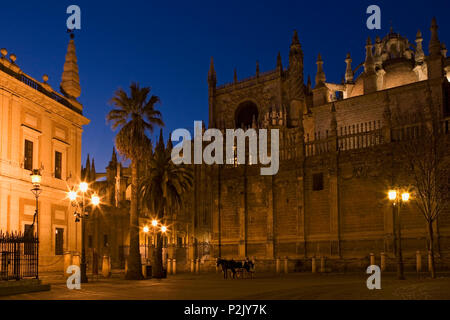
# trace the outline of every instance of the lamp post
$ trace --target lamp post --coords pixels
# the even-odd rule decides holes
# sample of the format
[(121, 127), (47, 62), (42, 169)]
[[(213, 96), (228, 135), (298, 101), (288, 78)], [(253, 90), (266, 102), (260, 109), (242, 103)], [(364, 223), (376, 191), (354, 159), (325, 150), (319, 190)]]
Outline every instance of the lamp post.
[(147, 239), (147, 235), (149, 231), (149, 230), (148, 226), (144, 226), (143, 231), (145, 235), (145, 256), (146, 264), (148, 264), (148, 257), (147, 259), (148, 255), (147, 254), (148, 250)]
[[(38, 200), (40, 195), (42, 191), (41, 186), (42, 177), (39, 169), (33, 169), (31, 174), (30, 175), (31, 180), (33, 187), (31, 190), (35, 197), (36, 202), (35, 203), (35, 213), (33, 217), (33, 221), (31, 230), (29, 235), (27, 234), (26, 236), (30, 236), (31, 239), (34, 235), (34, 224), (36, 223), (37, 227), (36, 228), (36, 233), (37, 241), (39, 241), (39, 213)], [(37, 247), (36, 254), (36, 278), (38, 279), (39, 256), (39, 247)]]
[[(88, 282), (86, 266), (85, 241), (85, 219), (87, 219), (89, 215), (89, 211), (91, 210), (91, 206), (94, 207), (98, 206), (100, 203), (100, 199), (98, 195), (90, 190), (86, 182), (81, 182), (78, 187), (78, 191), (76, 191), (73, 189), (68, 192), (68, 196), (70, 200), (72, 205), (75, 209), (74, 215), (75, 217), (75, 222), (82, 222), (82, 240), (81, 261), (80, 265), (81, 279), (81, 283), (86, 283)], [(90, 204), (86, 204), (86, 196), (91, 195)], [(81, 200), (78, 200), (78, 192), (81, 192)], [(80, 212), (77, 212), (79, 208)]]
[(401, 232), (401, 223), (400, 212), (401, 206), (405, 203), (409, 201), (410, 194), (407, 192), (402, 192), (400, 196), (400, 190), (390, 190), (388, 193), (388, 197), (392, 204), (394, 221), (394, 225), (397, 230), (397, 246), (396, 250), (397, 266), (397, 276), (399, 280), (404, 280), (404, 268), (402, 255)]
[(36, 202), (35, 207), (35, 213), (33, 219), (33, 228), (35, 223), (35, 221), (37, 226), (36, 231), (38, 238), (39, 236), (39, 219), (38, 204), (38, 200), (39, 196), (42, 191), (41, 187), (40, 186), (42, 179), (42, 177), (39, 169), (33, 169), (32, 173), (30, 175), (31, 180), (33, 187), (31, 190), (35, 197)]

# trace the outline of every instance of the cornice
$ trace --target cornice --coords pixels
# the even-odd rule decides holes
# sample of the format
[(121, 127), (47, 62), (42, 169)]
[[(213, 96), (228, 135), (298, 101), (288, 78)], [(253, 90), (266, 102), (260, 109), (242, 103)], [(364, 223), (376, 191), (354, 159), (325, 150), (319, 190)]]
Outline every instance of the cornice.
[(60, 116), (66, 120), (73, 123), (74, 121), (79, 127), (89, 124), (90, 120), (78, 113), (57, 102), (44, 94), (30, 87), (11, 76), (3, 72), (0, 72), (0, 89), (9, 92), (14, 95), (24, 98), (38, 105), (46, 111)]

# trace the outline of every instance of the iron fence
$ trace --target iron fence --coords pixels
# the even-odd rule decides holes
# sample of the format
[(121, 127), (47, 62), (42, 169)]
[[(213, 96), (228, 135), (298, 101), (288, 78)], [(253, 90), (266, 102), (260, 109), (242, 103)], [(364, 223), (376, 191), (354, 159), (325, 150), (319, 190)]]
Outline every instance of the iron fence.
[(26, 278), (38, 278), (38, 256), (39, 242), (36, 235), (19, 233), (0, 233), (0, 280), (18, 280)]

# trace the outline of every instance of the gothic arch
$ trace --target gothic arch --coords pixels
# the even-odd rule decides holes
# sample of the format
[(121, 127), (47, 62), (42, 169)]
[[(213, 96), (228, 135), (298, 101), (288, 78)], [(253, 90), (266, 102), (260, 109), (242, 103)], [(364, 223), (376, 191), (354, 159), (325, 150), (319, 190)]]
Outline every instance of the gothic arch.
[(241, 102), (236, 109), (235, 114), (235, 124), (236, 128), (240, 128), (242, 127), (247, 128), (252, 126), (252, 122), (254, 117), (257, 122), (258, 120), (259, 112), (257, 104), (254, 101), (250, 100), (246, 100), (242, 102)]

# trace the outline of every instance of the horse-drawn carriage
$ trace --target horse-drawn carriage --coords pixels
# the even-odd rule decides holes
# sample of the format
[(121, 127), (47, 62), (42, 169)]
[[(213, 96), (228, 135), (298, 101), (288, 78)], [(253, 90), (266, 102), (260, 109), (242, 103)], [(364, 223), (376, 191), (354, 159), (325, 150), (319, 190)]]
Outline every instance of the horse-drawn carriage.
[(218, 258), (217, 261), (217, 267), (221, 267), (224, 275), (224, 279), (228, 279), (228, 273), (231, 273), (233, 279), (238, 278), (245, 278), (247, 274), (252, 279), (255, 271), (254, 262), (248, 259), (241, 261), (229, 260)]

